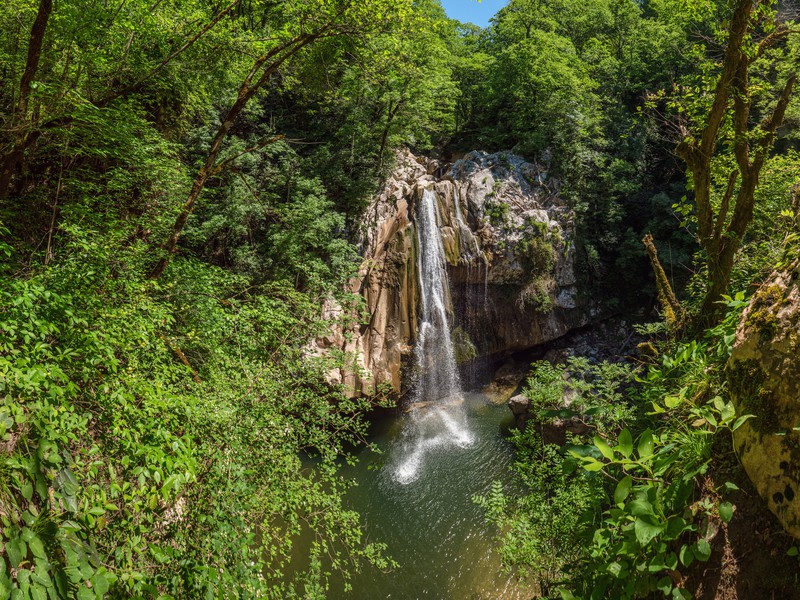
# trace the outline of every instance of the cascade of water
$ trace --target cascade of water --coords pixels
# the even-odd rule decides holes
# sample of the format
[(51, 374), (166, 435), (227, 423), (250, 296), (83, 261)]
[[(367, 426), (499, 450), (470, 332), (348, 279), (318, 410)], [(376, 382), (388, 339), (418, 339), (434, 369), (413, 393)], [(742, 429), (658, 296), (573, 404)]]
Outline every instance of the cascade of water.
[(438, 227), (436, 196), (432, 190), (425, 190), (418, 211), (417, 227), (419, 244), (418, 267), (420, 282), (421, 316), (420, 329), (415, 351), (420, 376), (416, 391), (416, 401), (455, 400), (460, 398), (461, 388), (450, 331), (447, 309), (450, 303), (449, 284), (443, 247)]
[(469, 265), (471, 266), (473, 259), (476, 259), (480, 257), (485, 260), (484, 254), (479, 247), (477, 239), (467, 224), (460, 207), (460, 196), (457, 188), (455, 188), (453, 199), (457, 224), (459, 229), (459, 236), (467, 236), (472, 240), (472, 244), (474, 248), (474, 254), (466, 256)]
[(415, 348), (415, 354), (419, 377), (414, 392), (414, 399), (419, 408), (412, 410), (411, 421), (405, 433), (401, 455), (392, 472), (394, 480), (402, 484), (411, 483), (418, 478), (427, 453), (436, 448), (452, 446), (463, 448), (472, 445), (474, 438), (467, 425), (463, 407), (463, 397), (447, 311), (450, 301), (449, 283), (444, 252), (437, 219), (437, 200), (433, 190), (425, 190), (418, 208), (417, 219), (418, 245), (418, 264), (421, 312), (419, 332)]

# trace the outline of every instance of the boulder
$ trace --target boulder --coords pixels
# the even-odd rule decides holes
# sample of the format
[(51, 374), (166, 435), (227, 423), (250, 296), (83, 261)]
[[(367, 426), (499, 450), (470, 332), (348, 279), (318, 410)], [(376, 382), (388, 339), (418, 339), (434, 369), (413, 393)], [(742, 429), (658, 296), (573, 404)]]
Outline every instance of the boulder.
[(508, 400), (507, 404), (514, 416), (516, 426), (519, 430), (523, 430), (531, 417), (530, 411), (530, 401), (524, 394), (519, 394), (512, 397)]
[(734, 432), (734, 446), (746, 472), (761, 495), (789, 533), (800, 539), (800, 433), (797, 429), (800, 422), (800, 261), (796, 260), (788, 267), (772, 274), (754, 295), (739, 324), (728, 368), (729, 385), (738, 413), (755, 415)]
[[(481, 390), (483, 394), (489, 398), (493, 403), (498, 404), (507, 403), (517, 390), (525, 379), (529, 370), (527, 363), (522, 362), (518, 362), (513, 359), (509, 359), (499, 367), (494, 374), (491, 381)], [(518, 395), (517, 398), (525, 396)]]

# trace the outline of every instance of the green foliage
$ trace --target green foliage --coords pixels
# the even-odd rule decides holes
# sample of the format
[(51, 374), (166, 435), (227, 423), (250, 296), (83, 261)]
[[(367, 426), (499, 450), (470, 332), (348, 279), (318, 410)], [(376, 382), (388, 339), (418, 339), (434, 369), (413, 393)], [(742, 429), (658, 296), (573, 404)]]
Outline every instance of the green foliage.
[[(741, 295), (727, 300), (728, 313), (722, 323), (699, 340), (667, 347), (659, 360), (635, 379), (632, 369), (624, 364), (590, 363), (585, 359), (571, 358), (563, 368), (536, 362), (526, 390), (535, 424), (513, 437), (519, 452), (514, 468), (531, 491), (517, 498), (497, 489), (487, 498), (479, 499), (489, 517), (503, 527), (502, 549), (505, 564), (535, 579), (545, 596), (560, 592), (562, 598), (636, 598), (659, 592), (671, 598), (689, 597), (689, 592), (677, 586), (670, 573), (684, 571), (695, 561), (709, 560), (715, 527), (734, 518), (735, 507), (724, 499), (725, 490), (737, 489), (731, 483), (716, 491), (703, 488), (715, 444), (753, 416), (737, 414), (729, 398), (723, 370), (731, 351), (735, 330), (746, 302)], [(560, 427), (569, 431), (566, 446), (543, 445), (539, 427)]]
[(495, 227), (501, 227), (506, 224), (510, 208), (506, 203), (496, 201), (487, 196), (484, 206), (484, 213), (488, 218), (490, 224)]
[[(176, 261), (173, 279), (160, 285), (144, 280), (148, 249), (141, 242), (120, 253), (125, 228), (102, 234), (72, 226), (57, 262), (24, 278), (3, 276), (0, 364), (0, 468), (4, 474), (0, 497), (3, 542), (7, 550), (0, 585), (26, 597), (161, 597), (287, 596), (294, 584), (284, 579), (293, 540), (305, 526), (320, 534), (315, 552), (328, 555), (332, 569), (362, 558), (384, 565), (379, 545), (362, 541), (357, 516), (340, 505), (345, 483), (336, 476), (335, 462), (346, 444), (360, 440), (365, 428), (358, 415), (369, 405), (346, 399), (324, 382), (325, 365), (302, 359), (305, 341), (324, 330), (315, 300), (279, 281), (254, 288), (247, 279), (192, 260)], [(302, 470), (301, 451), (320, 457), (320, 467), (310, 474)], [(325, 588), (328, 575), (322, 571), (316, 584)]]
[(544, 597), (549, 597), (563, 577), (563, 570), (585, 554), (585, 547), (579, 538), (583, 525), (582, 518), (598, 501), (602, 487), (596, 478), (566, 473), (562, 467), (563, 458), (556, 446), (543, 444), (532, 428), (514, 435), (519, 457), (514, 466), (521, 482), (531, 491), (519, 499), (505, 492), (499, 482), (495, 482), (488, 496), (473, 499), (486, 511), (486, 517), (504, 532), (500, 539), (502, 559), (506, 568), (513, 569), (536, 583)]
[(600, 430), (612, 429), (619, 426), (632, 418), (633, 410), (627, 403), (622, 391), (623, 386), (628, 384), (634, 373), (627, 364), (605, 362), (593, 363), (583, 357), (571, 356), (563, 368), (556, 367), (545, 361), (534, 362), (532, 373), (527, 382), (524, 392), (530, 401), (531, 412), (544, 420), (556, 418), (563, 419), (581, 418), (593, 423)]
[[(489, 496), (474, 498), (486, 511), (486, 516), (504, 532), (500, 541), (504, 564), (531, 579), (538, 585), (544, 597), (552, 597), (564, 579), (566, 571), (587, 557), (587, 546), (584, 536), (587, 519), (591, 520), (603, 498), (603, 481), (579, 469), (562, 448), (543, 443), (537, 427), (529, 423), (525, 430), (514, 434), (512, 439), (517, 448), (517, 458), (513, 468), (527, 492), (523, 495), (509, 495), (496, 483)], [(573, 357), (563, 369), (545, 361), (535, 362), (524, 391), (530, 402), (530, 410), (535, 423), (546, 423), (555, 418), (568, 422), (591, 423), (604, 430), (627, 418), (631, 412), (622, 405), (620, 386), (631, 378), (630, 369), (623, 365), (607, 363), (591, 364), (584, 359)]]

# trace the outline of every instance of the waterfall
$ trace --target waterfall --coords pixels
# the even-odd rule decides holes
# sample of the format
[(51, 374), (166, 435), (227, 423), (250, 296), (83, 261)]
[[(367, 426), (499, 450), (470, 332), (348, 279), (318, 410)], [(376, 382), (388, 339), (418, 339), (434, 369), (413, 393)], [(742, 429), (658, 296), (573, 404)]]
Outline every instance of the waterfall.
[(399, 460), (393, 470), (393, 477), (398, 483), (407, 484), (417, 479), (427, 456), (435, 449), (464, 448), (472, 445), (474, 438), (467, 425), (463, 405), (463, 394), (455, 356), (448, 313), (450, 302), (449, 280), (437, 216), (439, 206), (433, 190), (425, 189), (417, 210), (418, 264), (421, 312), (418, 336), (414, 350), (418, 375), (413, 397), (415, 404), (405, 430)]
[(415, 390), (415, 399), (419, 402), (428, 402), (439, 400), (454, 402), (460, 400), (461, 386), (456, 364), (447, 311), (450, 301), (449, 282), (443, 248), (438, 226), (436, 197), (433, 191), (425, 189), (418, 209), (417, 226), (419, 247), (418, 256), (418, 268), (420, 283), (421, 318), (415, 352), (416, 361), (419, 373), (419, 380)]

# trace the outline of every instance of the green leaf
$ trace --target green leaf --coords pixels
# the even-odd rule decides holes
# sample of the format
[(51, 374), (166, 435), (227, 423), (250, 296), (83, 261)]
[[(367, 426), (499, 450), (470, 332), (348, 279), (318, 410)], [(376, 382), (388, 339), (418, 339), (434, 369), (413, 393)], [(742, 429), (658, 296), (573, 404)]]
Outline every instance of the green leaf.
[(101, 597), (108, 592), (109, 586), (110, 588), (109, 582), (104, 572), (98, 571), (92, 578), (92, 582), (95, 593), (98, 597)]
[(671, 517), (668, 521), (666, 529), (666, 538), (671, 540), (676, 539), (687, 529), (687, 523), (682, 517)]
[(711, 554), (711, 549), (710, 545), (708, 541), (704, 539), (700, 539), (695, 545), (693, 549), (694, 554), (697, 559), (701, 561), (705, 561), (709, 559)]
[(648, 544), (663, 531), (663, 526), (657, 523), (653, 523), (651, 518), (645, 517), (637, 517), (634, 525), (634, 529), (637, 540), (642, 546), (646, 546)]
[(666, 567), (671, 570), (676, 570), (678, 566), (678, 557), (674, 552), (670, 552), (667, 556), (665, 560)]
[(640, 457), (645, 458), (649, 457), (653, 454), (654, 450), (654, 440), (653, 435), (650, 429), (648, 429), (643, 433), (642, 433), (639, 439), (638, 448), (638, 452)]
[(619, 578), (620, 574), (622, 571), (622, 566), (619, 562), (614, 562), (610, 563), (607, 567), (607, 571), (613, 575), (614, 577)]
[(652, 504), (645, 499), (640, 498), (631, 501), (627, 507), (628, 512), (635, 516), (653, 516), (655, 513)]
[(656, 587), (660, 591), (665, 595), (669, 594), (672, 590), (672, 581), (670, 577), (666, 576), (658, 580)]
[(799, 550), (797, 546), (791, 546), (793, 547), (789, 548), (786, 554), (791, 557), (800, 555), (800, 548)]
[(29, 547), (34, 556), (38, 558), (45, 559), (47, 556), (42, 541), (38, 537), (34, 536), (29, 542)]
[(737, 419), (732, 427), (732, 431), (736, 431), (742, 424), (751, 418), (753, 418), (756, 416), (752, 414), (747, 414), (741, 416)]
[(90, 589), (85, 586), (85, 583), (78, 586), (77, 596), (78, 600), (96, 600), (96, 596)]
[(47, 596), (46, 589), (36, 584), (35, 584), (30, 587), (30, 592), (32, 600), (47, 600)]
[(602, 470), (605, 464), (595, 459), (587, 459), (583, 466), (586, 471), (595, 472)]
[(719, 511), (720, 516), (722, 520), (726, 523), (730, 522), (733, 515), (734, 510), (733, 505), (729, 502), (724, 502), (720, 504)]
[(682, 588), (674, 588), (672, 592), (673, 600), (691, 600), (692, 596), (690, 592)]
[(735, 416), (735, 409), (732, 403), (729, 402), (723, 406), (723, 407), (720, 411), (720, 416), (723, 422), (727, 422)]
[(629, 458), (632, 452), (633, 448), (633, 443), (632, 436), (629, 430), (626, 428), (621, 431), (618, 441), (618, 445), (614, 449), (618, 451), (626, 458)]
[(679, 556), (681, 563), (685, 566), (690, 566), (695, 559), (694, 553), (690, 545), (686, 544), (681, 547), (679, 552)]
[(5, 549), (7, 554), (12, 568), (18, 568), (23, 559), (27, 553), (27, 549), (25, 543), (20, 539), (12, 539), (5, 542)]
[(627, 498), (630, 492), (632, 485), (632, 479), (630, 476), (626, 476), (621, 480), (619, 481), (614, 492), (614, 500), (615, 504), (622, 504)]
[(598, 436), (594, 436), (594, 444), (600, 451), (602, 455), (606, 458), (610, 460), (614, 460), (614, 453), (613, 451), (607, 442)]
[(23, 496), (26, 500), (30, 502), (32, 498), (33, 492), (33, 486), (30, 481), (26, 479), (20, 486), (20, 491)]

